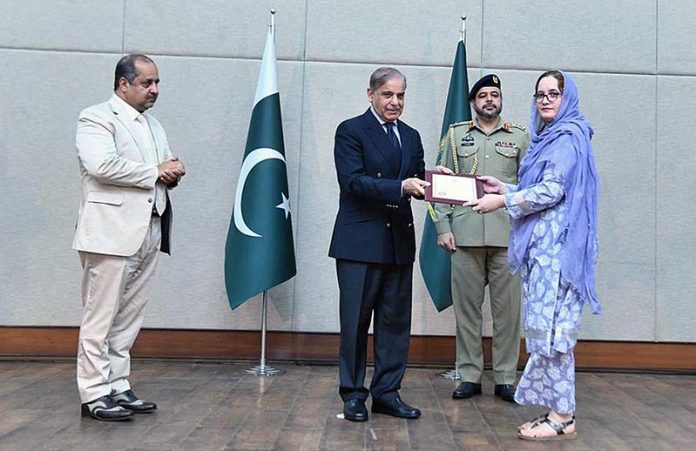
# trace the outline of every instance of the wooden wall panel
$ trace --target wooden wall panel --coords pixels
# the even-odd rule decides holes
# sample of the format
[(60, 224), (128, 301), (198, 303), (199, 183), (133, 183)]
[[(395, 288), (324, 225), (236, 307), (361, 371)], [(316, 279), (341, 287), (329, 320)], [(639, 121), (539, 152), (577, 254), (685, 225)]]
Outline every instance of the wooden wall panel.
[[(132, 350), (133, 357), (160, 358), (209, 359), (254, 360), (260, 357), (260, 333), (256, 331), (143, 329)], [(638, 370), (667, 370), (696, 372), (696, 344), (602, 341), (580, 341), (576, 349), (576, 365), (580, 369)], [(79, 329), (72, 327), (0, 327), (0, 357), (8, 358), (55, 357), (70, 357), (75, 355)], [(337, 364), (339, 339), (337, 334), (318, 333), (269, 332), (267, 338), (267, 360), (300, 362)], [(409, 363), (415, 365), (453, 367), (455, 356), (455, 342), (452, 336), (412, 336)], [(488, 367), (491, 360), (491, 338), (484, 338), (484, 358)], [(521, 344), (520, 367), (527, 363), (523, 339)]]

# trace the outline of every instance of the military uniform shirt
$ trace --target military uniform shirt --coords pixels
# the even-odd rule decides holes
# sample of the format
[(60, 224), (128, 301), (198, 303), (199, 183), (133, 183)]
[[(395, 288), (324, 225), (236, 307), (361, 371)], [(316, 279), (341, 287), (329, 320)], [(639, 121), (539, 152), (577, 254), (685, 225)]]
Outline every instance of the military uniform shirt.
[[(524, 126), (499, 119), (498, 124), (488, 136), (478, 125), (476, 121), (471, 121), (452, 124), (440, 145), (439, 164), (452, 169), (455, 173), (493, 176), (505, 183), (517, 183), (518, 166), (529, 144), (529, 134)], [(479, 215), (469, 207), (455, 206), (437, 203), (435, 207), (436, 216), (435, 223), (438, 234), (450, 232), (454, 233), (457, 246), (486, 246), (507, 247), (510, 230), (509, 213), (503, 208), (489, 214)]]

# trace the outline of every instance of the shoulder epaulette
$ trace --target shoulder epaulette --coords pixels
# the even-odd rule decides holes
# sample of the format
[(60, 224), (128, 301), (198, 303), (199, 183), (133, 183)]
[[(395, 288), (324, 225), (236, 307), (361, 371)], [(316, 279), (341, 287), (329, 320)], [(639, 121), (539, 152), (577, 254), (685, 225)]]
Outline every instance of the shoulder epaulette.
[(449, 126), (449, 128), (454, 128), (462, 125), (468, 127), (469, 129), (473, 128), (473, 121), (460, 121), (462, 122), (451, 123)]
[(522, 131), (527, 132), (527, 128), (524, 126), (515, 122), (508, 122), (510, 128), (511, 127), (516, 128)]

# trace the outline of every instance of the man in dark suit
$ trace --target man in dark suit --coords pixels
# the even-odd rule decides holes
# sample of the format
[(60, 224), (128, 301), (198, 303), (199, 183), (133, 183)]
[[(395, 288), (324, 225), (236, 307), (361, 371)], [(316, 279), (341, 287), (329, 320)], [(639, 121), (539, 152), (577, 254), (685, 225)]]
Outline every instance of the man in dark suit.
[[(419, 418), (420, 411), (402, 401), (398, 393), (406, 366), (410, 337), (412, 278), (415, 244), (413, 218), (410, 203), (411, 197), (421, 198), (428, 183), (423, 180), (425, 168), (423, 149), (419, 133), (398, 119), (403, 111), (406, 80), (402, 73), (393, 68), (381, 67), (372, 74), (367, 94), (371, 107), (363, 114), (342, 122), (336, 130), (334, 154), (340, 192), (339, 207), (329, 253), (336, 260), (340, 297), (340, 354), (339, 358), (340, 394), (344, 403), (344, 418), (353, 421), (365, 421), (369, 418), (364, 404), (369, 392), (373, 397), (372, 411), (404, 418)], [(363, 385), (365, 379), (368, 329), (374, 311), (374, 372), (369, 391)]]

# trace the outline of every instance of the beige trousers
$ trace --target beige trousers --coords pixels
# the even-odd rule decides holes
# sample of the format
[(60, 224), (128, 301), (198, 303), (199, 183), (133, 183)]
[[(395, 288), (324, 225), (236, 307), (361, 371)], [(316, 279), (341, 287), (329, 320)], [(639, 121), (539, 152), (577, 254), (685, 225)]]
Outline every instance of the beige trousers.
[(161, 219), (153, 216), (148, 231), (140, 248), (133, 256), (126, 257), (83, 252), (79, 252), (83, 270), (82, 279), (82, 294), (83, 314), (80, 328), (77, 361), (77, 382), (81, 401), (85, 403), (113, 392), (118, 393), (130, 389), (128, 378), (130, 371), (130, 350), (140, 330), (144, 316), (144, 308), (150, 296), (151, 283), (158, 264), (161, 239)]
[(493, 326), (492, 348), (493, 372), (495, 384), (514, 384), (519, 357), (520, 339), (520, 314), (521, 290), (519, 276), (510, 274), (507, 263), (507, 248), (495, 247), (458, 247), (451, 257), (453, 306), (456, 320), (456, 336), (457, 366), (463, 382), (481, 383), (484, 366), (482, 343), (482, 309), (485, 286), (489, 286)]

